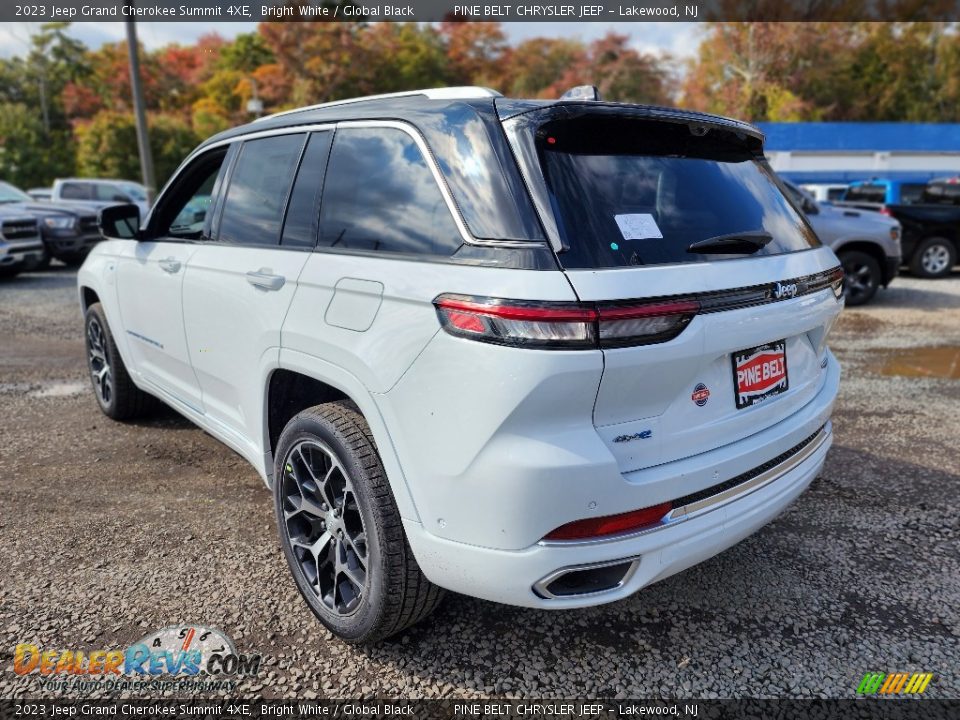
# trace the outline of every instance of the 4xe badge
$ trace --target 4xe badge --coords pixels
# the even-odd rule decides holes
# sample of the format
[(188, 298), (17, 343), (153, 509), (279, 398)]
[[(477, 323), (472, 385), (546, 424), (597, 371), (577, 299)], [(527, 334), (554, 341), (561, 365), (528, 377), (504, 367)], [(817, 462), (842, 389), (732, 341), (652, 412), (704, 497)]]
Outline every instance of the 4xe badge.
[(706, 385), (702, 383), (698, 383), (695, 387), (690, 399), (699, 407), (705, 406), (710, 396), (710, 392)]

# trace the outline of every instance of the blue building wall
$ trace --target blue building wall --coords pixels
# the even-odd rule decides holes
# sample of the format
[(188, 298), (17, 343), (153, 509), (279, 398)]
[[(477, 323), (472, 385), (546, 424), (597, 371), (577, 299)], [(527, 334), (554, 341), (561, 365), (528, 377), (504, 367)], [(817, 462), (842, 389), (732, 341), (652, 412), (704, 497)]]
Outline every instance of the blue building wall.
[[(913, 181), (923, 181), (950, 174), (960, 174), (960, 124), (940, 123), (908, 123), (878, 122), (874, 123), (822, 122), (776, 123), (766, 122), (757, 124), (766, 135), (766, 149), (768, 153), (783, 152), (803, 154), (808, 158), (812, 152), (823, 158), (823, 168), (798, 170), (786, 167), (780, 173), (798, 183), (845, 183), (877, 177)], [(901, 166), (909, 158), (910, 169), (883, 170), (877, 169), (872, 170), (837, 167), (843, 163), (829, 158), (834, 153), (838, 156), (848, 153), (893, 153)], [(923, 163), (930, 162), (930, 155), (939, 156), (934, 167), (925, 168)], [(954, 156), (947, 161), (948, 167), (944, 169), (944, 156)]]

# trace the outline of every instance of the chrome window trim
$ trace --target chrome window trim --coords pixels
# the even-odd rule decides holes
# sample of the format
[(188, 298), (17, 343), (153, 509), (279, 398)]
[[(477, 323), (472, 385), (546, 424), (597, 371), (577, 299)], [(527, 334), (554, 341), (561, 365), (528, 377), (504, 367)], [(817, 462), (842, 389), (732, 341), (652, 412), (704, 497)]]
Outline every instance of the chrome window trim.
[(193, 150), (182, 163), (178, 166), (152, 204), (148, 213), (141, 221), (141, 228), (148, 227), (155, 209), (188, 166), (192, 164), (194, 160), (212, 150), (227, 145), (275, 135), (306, 133), (317, 131), (327, 131), (336, 129), (336, 123), (324, 123), (308, 125), (291, 126), (264, 131), (254, 132), (223, 139), (207, 145), (203, 145)]
[(829, 439), (830, 433), (825, 424), (809, 443), (792, 456), (757, 476), (709, 497), (672, 510), (657, 524), (637, 531), (604, 537), (579, 540), (541, 540), (537, 545), (549, 547), (566, 547), (587, 546), (624, 541), (668, 527), (702, 515), (724, 506), (756, 491), (774, 482), (793, 470), (814, 454)]

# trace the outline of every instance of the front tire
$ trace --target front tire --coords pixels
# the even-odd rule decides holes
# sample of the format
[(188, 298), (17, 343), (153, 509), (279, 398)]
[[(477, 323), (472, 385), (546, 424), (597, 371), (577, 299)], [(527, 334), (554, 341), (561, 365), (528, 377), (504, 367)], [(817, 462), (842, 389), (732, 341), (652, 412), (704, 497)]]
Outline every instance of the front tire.
[(845, 302), (847, 306), (856, 306), (865, 304), (873, 298), (882, 281), (882, 273), (880, 265), (874, 257), (862, 251), (852, 250), (838, 254), (844, 273), (844, 288)]
[(105, 415), (115, 420), (129, 420), (147, 415), (155, 409), (158, 401), (135, 386), (126, 369), (106, 320), (101, 303), (92, 303), (85, 313), (85, 344), (92, 385), (98, 404)]
[(956, 249), (952, 242), (944, 238), (932, 237), (923, 240), (918, 244), (913, 253), (910, 265), (911, 272), (917, 276), (927, 278), (940, 278), (949, 275), (957, 261)]
[(443, 592), (421, 573), (404, 534), (401, 519), (367, 422), (351, 402), (337, 402), (315, 406), (298, 414), (287, 424), (278, 442), (274, 471), (274, 500), (281, 546), (298, 588), (311, 610), (333, 634), (349, 643), (375, 642), (406, 629), (428, 615), (440, 602)]

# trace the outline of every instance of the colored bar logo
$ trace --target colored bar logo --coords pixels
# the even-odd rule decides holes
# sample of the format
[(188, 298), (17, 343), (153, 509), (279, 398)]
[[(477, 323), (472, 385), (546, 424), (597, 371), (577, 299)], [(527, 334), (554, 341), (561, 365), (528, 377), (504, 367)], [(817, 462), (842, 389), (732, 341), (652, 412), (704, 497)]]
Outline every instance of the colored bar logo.
[(902, 695), (909, 694), (918, 695), (924, 693), (933, 677), (932, 673), (866, 673), (857, 689), (857, 694)]

